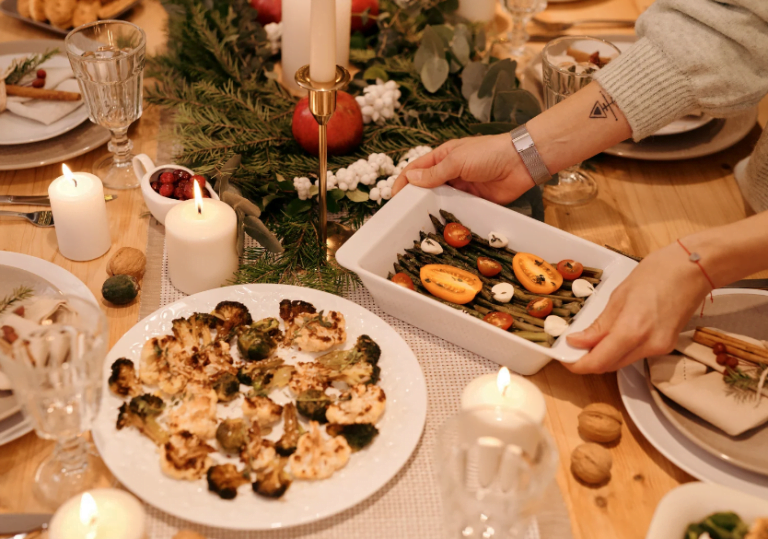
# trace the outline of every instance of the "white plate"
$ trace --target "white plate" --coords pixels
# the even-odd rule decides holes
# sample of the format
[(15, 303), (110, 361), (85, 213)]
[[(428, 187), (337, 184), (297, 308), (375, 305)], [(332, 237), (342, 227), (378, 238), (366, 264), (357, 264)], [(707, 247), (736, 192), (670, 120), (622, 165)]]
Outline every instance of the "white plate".
[[(242, 530), (266, 530), (301, 525), (331, 516), (362, 502), (392, 479), (411, 456), (422, 434), (426, 416), (427, 397), (424, 377), (416, 357), (402, 338), (384, 321), (358, 305), (337, 296), (310, 289), (279, 285), (240, 285), (202, 292), (161, 308), (129, 330), (111, 350), (105, 363), (104, 394), (100, 413), (92, 432), (95, 443), (105, 463), (122, 484), (143, 500), (172, 515), (197, 523), (215, 527)], [(369, 334), (381, 347), (382, 386), (387, 396), (387, 410), (378, 425), (380, 433), (370, 447), (351, 456), (349, 463), (329, 479), (315, 482), (295, 481), (281, 500), (268, 500), (254, 495), (248, 486), (242, 486), (236, 500), (223, 500), (207, 490), (205, 478), (192, 483), (169, 478), (160, 471), (158, 454), (153, 443), (133, 429), (115, 430), (117, 410), (122, 401), (109, 392), (106, 383), (112, 362), (119, 357), (127, 357), (137, 361), (144, 343), (153, 336), (171, 334), (171, 320), (197, 312), (209, 312), (222, 300), (232, 300), (246, 304), (255, 319), (277, 316), (281, 299), (300, 299), (314, 304), (318, 309), (336, 310), (344, 314), (347, 324), (347, 348), (362, 334)]]
[[(634, 269), (636, 262), (593, 243), (504, 207), (447, 186), (424, 190), (409, 184), (402, 193), (383, 206), (336, 254), (338, 263), (358, 274), (378, 305), (388, 314), (525, 375), (534, 374), (552, 359), (570, 363), (578, 361), (587, 351), (569, 346), (564, 336), (587, 328), (603, 310), (612, 292)], [(534, 253), (549, 261), (572, 259), (581, 261), (584, 265), (604, 269), (603, 277), (594, 294), (589, 297), (569, 328), (550, 348), (545, 348), (422, 295), (398, 286), (387, 279), (397, 255), (413, 245), (421, 230), (435, 231), (428, 214), (439, 215), (440, 208), (450, 212), (483, 238), (491, 231), (497, 231), (509, 237), (509, 247), (524, 252)]]
[[(24, 144), (46, 140), (57, 136), (72, 130), (88, 118), (87, 109), (82, 104), (79, 108), (57, 121), (47, 126), (36, 121), (18, 116), (8, 111), (0, 113), (0, 145)], [(55, 56), (40, 67), (69, 67), (69, 61), (63, 53), (64, 41), (48, 40), (30, 40), (4, 43), (0, 43), (0, 72), (9, 65), (14, 58), (30, 54), (44, 52), (45, 50), (58, 47), (62, 54)]]
[(679, 486), (666, 494), (657, 507), (645, 539), (682, 539), (689, 524), (702, 521), (709, 515), (719, 512), (736, 512), (746, 524), (751, 526), (755, 519), (768, 517), (768, 501), (717, 485), (696, 482)]
[[(0, 267), (7, 266), (28, 272), (39, 278), (41, 282), (40, 286), (44, 287), (43, 283), (48, 283), (63, 294), (79, 296), (97, 304), (96, 299), (88, 288), (75, 276), (61, 267), (36, 257), (12, 252), (0, 251)], [(10, 417), (19, 413), (20, 408), (12, 395), (0, 396), (0, 446), (32, 430), (32, 425), (24, 419), (24, 427), (20, 427), (21, 421), (12, 422)], [(1, 286), (5, 286), (9, 283), (3, 282)], [(15, 437), (10, 436), (15, 433)], [(11, 432), (12, 427), (15, 431)]]

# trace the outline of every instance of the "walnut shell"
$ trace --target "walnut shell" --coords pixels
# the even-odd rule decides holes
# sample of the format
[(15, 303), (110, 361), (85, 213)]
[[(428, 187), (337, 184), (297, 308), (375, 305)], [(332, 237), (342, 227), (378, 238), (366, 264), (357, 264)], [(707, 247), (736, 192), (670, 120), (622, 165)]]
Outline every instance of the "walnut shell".
[(610, 405), (603, 403), (594, 403), (585, 407), (578, 417), (578, 428), (580, 433), (585, 439), (602, 443), (610, 443), (620, 438), (623, 419), (620, 412)]
[(143, 252), (137, 249), (129, 247), (124, 247), (116, 251), (110, 259), (107, 266), (107, 271), (110, 276), (119, 275), (128, 275), (140, 282), (144, 276), (146, 265), (146, 257)]
[(592, 443), (585, 443), (575, 448), (571, 456), (571, 469), (573, 474), (584, 482), (590, 484), (599, 484), (607, 481), (611, 478), (612, 457), (609, 451), (600, 445)]
[(205, 536), (191, 530), (181, 530), (174, 535), (173, 539), (206, 539)]

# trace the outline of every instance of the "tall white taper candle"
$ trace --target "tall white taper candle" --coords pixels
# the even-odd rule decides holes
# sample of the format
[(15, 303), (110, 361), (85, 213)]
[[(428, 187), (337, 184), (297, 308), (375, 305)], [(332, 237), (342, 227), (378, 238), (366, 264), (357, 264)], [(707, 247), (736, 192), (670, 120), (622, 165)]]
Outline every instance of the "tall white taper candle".
[(311, 5), (310, 28), (310, 78), (317, 82), (331, 82), (335, 81), (336, 51), (336, 9), (335, 0), (312, 0)]

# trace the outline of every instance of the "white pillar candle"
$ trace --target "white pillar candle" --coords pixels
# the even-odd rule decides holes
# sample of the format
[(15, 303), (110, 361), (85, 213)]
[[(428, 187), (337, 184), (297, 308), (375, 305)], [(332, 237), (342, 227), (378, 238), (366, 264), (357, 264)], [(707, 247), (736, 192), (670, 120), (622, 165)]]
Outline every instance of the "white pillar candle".
[(495, 0), (459, 0), (459, 7), (457, 11), (457, 14), (473, 22), (489, 22), (493, 19), (495, 12)]
[(471, 381), (462, 392), (461, 406), (464, 411), (479, 406), (503, 406), (517, 410), (527, 416), (538, 425), (542, 424), (546, 413), (546, 405), (543, 394), (533, 383), (521, 376), (514, 374), (510, 374), (508, 368), (504, 367), (496, 374), (490, 374), (481, 376)]
[(235, 212), (230, 206), (223, 202), (211, 199), (202, 199), (198, 184), (195, 182), (195, 199), (186, 201), (173, 207), (168, 213), (165, 221), (169, 279), (175, 287), (186, 294), (192, 294), (222, 286), (231, 279), (239, 264), (238, 256), (236, 251), (237, 219)]
[[(293, 90), (297, 91), (302, 89), (295, 83), (294, 75), (299, 68), (310, 63), (310, 36), (311, 0), (282, 0), (283, 18), (283, 30), (281, 59), (283, 72), (282, 78), (284, 85)], [(336, 20), (336, 64), (345, 67), (349, 67), (350, 32), (351, 18), (351, 0), (335, 0)]]
[(66, 165), (62, 165), (63, 175), (53, 180), (48, 190), (59, 250), (64, 257), (76, 261), (88, 261), (99, 257), (108, 251), (111, 245), (111, 240), (102, 183), (98, 177), (92, 174), (81, 172), (71, 173)]
[(334, 81), (336, 69), (336, 9), (335, 0), (312, 0), (311, 5), (310, 28), (310, 78), (314, 81), (325, 83)]
[(49, 539), (145, 539), (145, 526), (146, 516), (142, 504), (129, 493), (115, 489), (105, 488), (92, 490), (77, 496), (64, 503), (55, 513), (50, 523), (48, 531)]

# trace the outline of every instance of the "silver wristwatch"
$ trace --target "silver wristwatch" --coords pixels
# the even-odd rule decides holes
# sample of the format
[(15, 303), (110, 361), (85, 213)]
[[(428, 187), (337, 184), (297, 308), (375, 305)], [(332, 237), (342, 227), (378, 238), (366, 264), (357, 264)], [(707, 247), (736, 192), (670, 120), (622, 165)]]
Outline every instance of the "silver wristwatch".
[(524, 124), (516, 128), (510, 132), (513, 146), (516, 149), (534, 181), (535, 185), (541, 185), (550, 180), (552, 176), (549, 172), (536, 148), (533, 140)]

